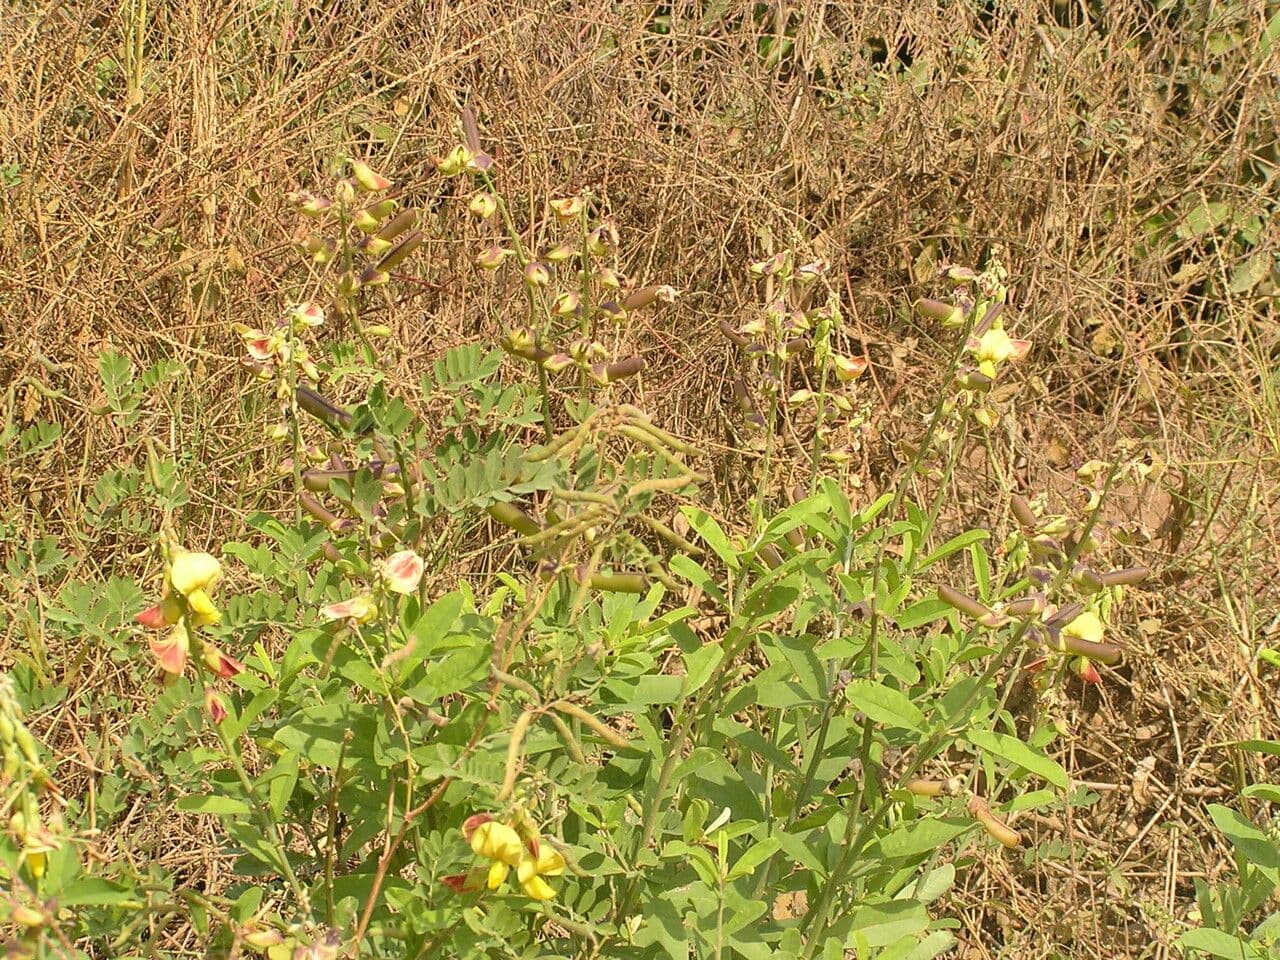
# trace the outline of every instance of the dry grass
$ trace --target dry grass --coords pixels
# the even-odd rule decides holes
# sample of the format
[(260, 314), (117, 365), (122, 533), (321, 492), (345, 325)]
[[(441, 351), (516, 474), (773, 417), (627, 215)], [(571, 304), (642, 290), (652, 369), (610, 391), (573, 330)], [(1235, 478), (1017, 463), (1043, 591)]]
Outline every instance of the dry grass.
[[(1037, 344), (1019, 428), (984, 467), (1027, 490), (1066, 490), (1071, 467), (1131, 440), (1169, 462), (1166, 509), (1143, 519), (1151, 538), (1130, 553), (1157, 571), (1127, 665), (1098, 696), (1067, 698), (1077, 729), (1068, 768), (1105, 798), (1086, 817), (1030, 827), (1057, 856), (984, 862), (954, 897), (966, 957), (1164, 956), (1193, 899), (1192, 879), (1219, 876), (1230, 861), (1207, 824), (1203, 805), (1268, 772), (1222, 745), (1239, 737), (1280, 735), (1271, 673), (1254, 656), (1277, 637), (1280, 410), (1275, 268), (1255, 289), (1229, 289), (1249, 255), (1280, 250), (1280, 205), (1265, 171), (1277, 162), (1277, 50), (1257, 43), (1275, 4), (1036, 3), (997, 4), (511, 3), (277, 3), (126, 0), (116, 12), (97, 4), (25, 3), (0, 11), (0, 162), (16, 164), (0, 194), (0, 383), (8, 384), (8, 422), (57, 421), (64, 436), (41, 456), (8, 462), (0, 480), (5, 533), (17, 541), (49, 534), (80, 560), (65, 576), (146, 575), (146, 532), (88, 527), (85, 503), (102, 472), (138, 461), (149, 432), (179, 455), (195, 495), (186, 522), (216, 544), (251, 510), (277, 502), (254, 412), (258, 390), (237, 366), (229, 325), (271, 319), (298, 284), (283, 192), (327, 176), (343, 154), (370, 156), (428, 209), (455, 188), (436, 174), (430, 158), (455, 142), (459, 105), (474, 106), (512, 196), (536, 205), (548, 196), (588, 187), (622, 228), (634, 274), (688, 290), (675, 312), (628, 333), (649, 364), (639, 391), (657, 418), (720, 451), (735, 447), (729, 386), (738, 362), (716, 329), (750, 309), (743, 268), (769, 236), (830, 258), (845, 283), (853, 351), (872, 357), (880, 438), (861, 479), (868, 490), (892, 482), (895, 439), (911, 434), (939, 385), (940, 331), (918, 325), (905, 307), (929, 292), (930, 258), (973, 263), (999, 243), (1012, 275), (1018, 330)], [(7, 583), (3, 662), (43, 649), (67, 697), (41, 719), (71, 779), (87, 784), (113, 766), (136, 699), (109, 662), (63, 673), (78, 654), (29, 613), (61, 586), (23, 573)], [(405, 348), (397, 369), (408, 383), (447, 345), (500, 332), (504, 299), (472, 271), (466, 229), (445, 213), (431, 221), (421, 280), (379, 308)], [(133, 427), (99, 415), (98, 353), (111, 345), (144, 365), (164, 356), (184, 360), (190, 374), (150, 399)], [(216, 848), (167, 835), (163, 812), (141, 805), (127, 826), (139, 835), (103, 837), (106, 856), (152, 848), (168, 866), (216, 878)], [(1201, 229), (1204, 215), (1260, 215), (1250, 248), (1227, 229)], [(970, 484), (955, 505), (973, 523), (983, 519)], [(785, 34), (795, 42), (783, 57), (768, 57), (764, 42)], [(742, 461), (725, 455), (722, 497)]]

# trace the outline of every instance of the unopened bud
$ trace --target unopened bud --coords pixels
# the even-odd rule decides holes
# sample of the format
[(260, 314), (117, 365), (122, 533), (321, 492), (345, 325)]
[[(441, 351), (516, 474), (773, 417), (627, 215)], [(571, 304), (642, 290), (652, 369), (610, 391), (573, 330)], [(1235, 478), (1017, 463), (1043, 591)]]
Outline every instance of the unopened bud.
[(469, 212), (481, 219), (490, 219), (497, 211), (498, 205), (496, 197), (491, 193), (484, 190), (473, 195), (468, 204)]
[(592, 256), (603, 256), (617, 247), (619, 238), (616, 228), (610, 224), (602, 224), (589, 233), (584, 243), (585, 248)]
[(392, 186), (392, 182), (374, 171), (363, 161), (351, 160), (352, 171), (356, 182), (365, 191), (374, 192), (388, 189)]
[(512, 252), (498, 245), (492, 245), (476, 256), (476, 264), (485, 270), (496, 270)]
[(533, 261), (525, 265), (523, 272), (523, 281), (529, 288), (543, 288), (550, 284), (550, 271), (547, 265), (537, 261)]

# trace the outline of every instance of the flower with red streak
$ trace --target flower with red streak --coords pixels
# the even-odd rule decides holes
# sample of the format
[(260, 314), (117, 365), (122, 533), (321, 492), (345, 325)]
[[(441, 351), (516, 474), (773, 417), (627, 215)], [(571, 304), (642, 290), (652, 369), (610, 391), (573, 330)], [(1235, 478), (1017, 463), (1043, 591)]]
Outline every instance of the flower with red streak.
[(204, 642), (202, 653), (202, 660), (208, 669), (222, 679), (230, 679), (245, 671), (245, 665), (211, 643)]
[(320, 608), (321, 615), (326, 619), (332, 621), (353, 621), (358, 624), (366, 624), (372, 622), (378, 616), (378, 606), (369, 595), (361, 595), (350, 599), (332, 603)]
[(204, 705), (210, 717), (214, 723), (221, 723), (228, 717), (228, 710), (224, 699), (218, 692), (211, 690), (206, 690), (204, 698)]
[(476, 867), (464, 874), (447, 875), (440, 877), (440, 881), (457, 895), (475, 892), (485, 889), (487, 870), (483, 867)]
[(424, 574), (425, 566), (424, 559), (412, 550), (402, 550), (385, 559), (382, 564), (382, 575), (389, 589), (397, 593), (407, 595), (415, 592)]
[(1102, 683), (1102, 677), (1094, 664), (1087, 657), (1077, 657), (1074, 663), (1074, 669), (1078, 677), (1085, 683), (1097, 685)]
[(190, 637), (185, 624), (180, 621), (173, 625), (169, 633), (162, 639), (149, 638), (149, 648), (162, 670), (169, 674), (180, 675), (184, 670), (189, 656), (190, 646)]
[(858, 357), (854, 358), (837, 355), (832, 358), (837, 378), (842, 382), (849, 382), (861, 376), (866, 370), (868, 366), (868, 360), (864, 357)]

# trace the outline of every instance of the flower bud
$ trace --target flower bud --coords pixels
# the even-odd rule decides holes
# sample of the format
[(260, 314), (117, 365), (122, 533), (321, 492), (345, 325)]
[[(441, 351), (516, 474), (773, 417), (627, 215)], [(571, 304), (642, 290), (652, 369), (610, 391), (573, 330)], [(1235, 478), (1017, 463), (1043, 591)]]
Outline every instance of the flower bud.
[(977, 279), (978, 275), (976, 271), (962, 266), (951, 265), (943, 268), (942, 272), (943, 276), (954, 283), (961, 284), (970, 282)]
[(602, 256), (617, 248), (619, 237), (616, 228), (610, 224), (602, 224), (588, 234), (584, 243), (586, 249), (592, 256)]
[(513, 252), (498, 245), (492, 245), (476, 256), (476, 264), (485, 270), (496, 270), (509, 255)]
[(559, 294), (553, 302), (552, 311), (556, 316), (565, 317), (573, 317), (578, 315), (581, 305), (581, 298), (578, 293), (570, 291)]
[(465, 146), (459, 145), (454, 148), (444, 157), (435, 159), (435, 164), (439, 172), (446, 177), (452, 177), (461, 174), (466, 168), (472, 157), (472, 153)]
[(1086, 657), (1081, 656), (1076, 658), (1073, 664), (1073, 669), (1077, 676), (1085, 683), (1096, 685), (1101, 684), (1102, 680), (1100, 673), (1091, 661)]
[(948, 328), (963, 326), (965, 316), (963, 309), (950, 303), (929, 299), (920, 299), (915, 305), (916, 312), (924, 318), (936, 321)]
[(849, 382), (861, 376), (866, 370), (868, 366), (868, 360), (864, 357), (852, 358), (836, 354), (832, 359), (837, 377), (841, 382)]
[(621, 290), (626, 284), (628, 279), (623, 274), (608, 267), (598, 267), (594, 272), (594, 279), (604, 287)]
[(392, 186), (392, 182), (374, 171), (364, 161), (354, 160), (350, 161), (355, 180), (360, 187), (366, 191), (371, 192), (386, 190)]
[(348, 209), (354, 202), (356, 196), (354, 183), (349, 179), (343, 179), (336, 184), (335, 191), (335, 201)]
[(627, 317), (627, 311), (619, 304), (615, 301), (610, 300), (599, 304), (597, 308), (597, 313), (601, 316), (615, 323), (623, 323)]
[(490, 219), (497, 211), (498, 205), (496, 197), (488, 191), (482, 191), (473, 195), (468, 204), (468, 211), (482, 220)]
[(584, 200), (578, 195), (569, 197), (549, 200), (549, 204), (556, 216), (562, 220), (570, 220), (578, 218), (581, 214), (585, 206)]
[(210, 717), (214, 723), (219, 724), (223, 722), (228, 716), (228, 711), (224, 699), (218, 692), (211, 690), (206, 690), (204, 700), (205, 707)]
[(523, 272), (523, 281), (530, 289), (547, 287), (551, 281), (550, 271), (547, 265), (536, 260), (525, 265)]
[(310, 217), (319, 218), (329, 211), (333, 205), (333, 201), (305, 190), (298, 190), (287, 195), (287, 199), (295, 205), (301, 213)]

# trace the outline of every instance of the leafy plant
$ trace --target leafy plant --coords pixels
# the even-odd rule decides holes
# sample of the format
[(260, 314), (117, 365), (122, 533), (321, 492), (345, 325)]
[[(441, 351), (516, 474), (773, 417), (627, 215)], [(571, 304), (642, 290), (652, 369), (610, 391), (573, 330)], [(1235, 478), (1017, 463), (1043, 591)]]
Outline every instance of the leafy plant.
[[(187, 548), (177, 477), (152, 445), (145, 469), (107, 481), (101, 501), (148, 499), (163, 573), (138, 621), (165, 686), (125, 748), (152, 780), (152, 802), (216, 823), (236, 877), (225, 891), (188, 890), (174, 877), (78, 856), (84, 809), (52, 788), (34, 745), (21, 738), (5, 867), (25, 948), (54, 957), (78, 941), (95, 954), (141, 950), (167, 921), (190, 923), (211, 955), (287, 957), (585, 954), (624, 957), (934, 957), (953, 945), (953, 921), (936, 913), (958, 870), (948, 853), (958, 843), (1020, 848), (1019, 816), (1068, 802), (1071, 780), (1050, 752), (1059, 730), (1038, 695), (1059, 668), (1096, 683), (1121, 650), (1103, 637), (1124, 590), (1143, 570), (1094, 571), (1097, 516), (1120, 463), (1083, 471), (1084, 515), (1048, 515), (1045, 503), (1011, 500), (1016, 525), (999, 551), (988, 551), (989, 530), (939, 531), (940, 501), (912, 503), (909, 480), (931, 469), (949, 477), (968, 439), (1014, 411), (989, 388), (1030, 346), (1004, 332), (1004, 268), (951, 269), (952, 297), (919, 308), (961, 332), (934, 412), (898, 485), (861, 508), (824, 469), (844, 447), (833, 428), (858, 421), (847, 387), (867, 363), (838, 353), (840, 302), (786, 250), (750, 268), (766, 288), (764, 317), (731, 335), (766, 366), (765, 456), (753, 509), (717, 518), (698, 497), (701, 453), (618, 394), (643, 364), (596, 339), (606, 322), (675, 297), (669, 287), (632, 288), (617, 268), (621, 237), (575, 196), (548, 204), (573, 238), (539, 253), (515, 224), (469, 114), (462, 143), (439, 162), (443, 173), (476, 181), (467, 209), (485, 223), (498, 216), (506, 242), (488, 259), (518, 263), (527, 323), (506, 330), (501, 347), (537, 379), (508, 381), (499, 350), (471, 343), (446, 352), (409, 398), (389, 385), (374, 344), (393, 332), (367, 322), (367, 299), (422, 242), (408, 217), (379, 195), (392, 184), (360, 162), (328, 197), (299, 192), (293, 199), (332, 233), (301, 241), (312, 257), (311, 289), (269, 330), (238, 328), (252, 368), (272, 389), (284, 419), (270, 426), (297, 504), (290, 518), (257, 513), (219, 556)], [(795, 501), (780, 507), (767, 481), (775, 436), (799, 426), (811, 430), (811, 475)], [(144, 606), (136, 584), (112, 581), (100, 610), (86, 584), (67, 584), (57, 608), (113, 642), (121, 606)], [(111, 411), (131, 417), (141, 401), (128, 362), (111, 355), (101, 369)], [(313, 338), (331, 321), (357, 337), (323, 362)], [(108, 782), (107, 817), (118, 816), (125, 776)], [(334, 399), (351, 379), (364, 388), (354, 405)], [(551, 389), (563, 373), (578, 374), (566, 392)]]

